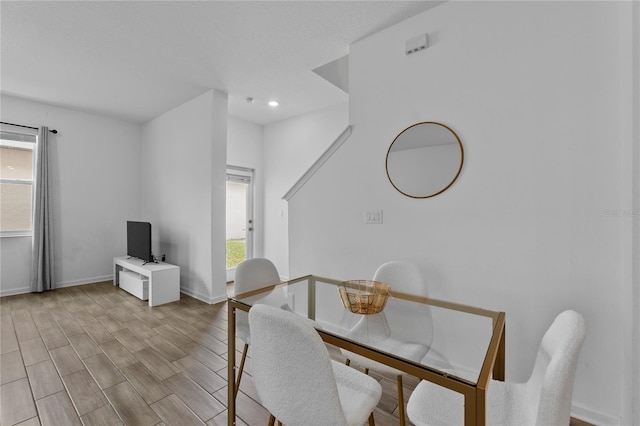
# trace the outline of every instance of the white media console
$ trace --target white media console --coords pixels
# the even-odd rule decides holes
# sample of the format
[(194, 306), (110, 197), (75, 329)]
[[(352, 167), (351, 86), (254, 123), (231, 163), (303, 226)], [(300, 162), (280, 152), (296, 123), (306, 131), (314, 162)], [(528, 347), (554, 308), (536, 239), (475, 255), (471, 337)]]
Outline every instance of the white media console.
[(125, 256), (121, 257), (115, 257), (113, 265), (114, 271), (114, 285), (118, 286), (137, 297), (143, 300), (148, 300), (149, 306), (155, 306), (171, 302), (180, 300), (180, 267), (162, 262), (158, 263), (148, 263), (144, 265), (142, 260)]

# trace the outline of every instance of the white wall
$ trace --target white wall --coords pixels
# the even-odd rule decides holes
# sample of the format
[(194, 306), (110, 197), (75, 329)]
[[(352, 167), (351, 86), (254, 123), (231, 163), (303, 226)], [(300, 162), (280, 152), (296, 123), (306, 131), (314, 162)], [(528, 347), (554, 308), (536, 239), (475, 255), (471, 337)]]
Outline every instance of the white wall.
[(264, 166), (265, 170), (264, 191), (264, 256), (273, 261), (282, 277), (289, 277), (288, 205), (282, 198), (285, 194), (346, 128), (349, 124), (348, 104), (340, 104), (319, 111), (264, 126)]
[[(141, 130), (140, 125), (10, 96), (1, 95), (1, 120), (31, 126), (46, 125), (59, 131), (57, 135), (50, 134), (52, 169), (55, 266), (55, 279), (57, 287), (87, 283), (112, 279), (112, 258), (126, 252), (126, 219), (140, 215), (140, 142)], [(1, 274), (0, 296), (29, 292), (31, 251), (30, 237), (0, 238)]]
[(154, 119), (143, 126), (142, 145), (142, 195), (143, 203), (141, 219), (150, 221), (154, 229), (154, 254), (166, 254), (166, 261), (181, 266), (181, 291), (210, 303), (225, 299), (225, 190), (227, 103), (226, 94), (212, 90)]
[(263, 183), (264, 179), (263, 154), (264, 150), (263, 137), (263, 126), (259, 125), (234, 117), (228, 117), (227, 165), (241, 167), (249, 168), (254, 170), (253, 182), (254, 190), (253, 208), (254, 210), (254, 257), (263, 257), (264, 235), (263, 196), (264, 187)]
[[(638, 221), (637, 215), (615, 216), (606, 212), (638, 205), (638, 197), (627, 183), (632, 167), (624, 155), (639, 143), (630, 138), (638, 122), (627, 98), (631, 85), (629, 57), (629, 2), (449, 2), (358, 42), (350, 47), (350, 116), (354, 134), (289, 203), (290, 275), (317, 274), (345, 279), (370, 277), (382, 262), (399, 258), (419, 264), (435, 297), (507, 312), (507, 379), (518, 381), (528, 377), (541, 336), (560, 311), (571, 308), (585, 315), (588, 331), (579, 363), (574, 391), (574, 415), (599, 424), (632, 424), (630, 378), (637, 367), (631, 366), (631, 301), (624, 298), (638, 288), (632, 281), (633, 252), (627, 242), (631, 221)], [(459, 179), (448, 191), (432, 199), (418, 200), (402, 196), (387, 181), (384, 164), (387, 148), (396, 135), (410, 124), (422, 121), (440, 121), (456, 130), (465, 148), (465, 164)], [(405, 40), (425, 32), (430, 33), (431, 47), (408, 57), (403, 52)], [(363, 225), (363, 212), (367, 209), (384, 209), (384, 225)]]
[(635, 220), (621, 220), (623, 240), (623, 252), (629, 254), (622, 259), (623, 282), (630, 281), (632, 286), (623, 286), (622, 303), (623, 333), (633, 336), (626, 341), (626, 346), (623, 351), (622, 365), (631, 364), (630, 374), (625, 376), (623, 388), (624, 395), (633, 395), (633, 399), (624, 400), (622, 410), (631, 410), (633, 414), (633, 424), (640, 424), (640, 251), (640, 80), (640, 2), (634, 2), (626, 8), (621, 8), (621, 55), (628, 58), (628, 64), (623, 64), (624, 72), (620, 80), (622, 91), (628, 95), (623, 101), (622, 113), (620, 117), (623, 137), (629, 143), (623, 144), (622, 183), (623, 193), (631, 192), (630, 212), (635, 215)]

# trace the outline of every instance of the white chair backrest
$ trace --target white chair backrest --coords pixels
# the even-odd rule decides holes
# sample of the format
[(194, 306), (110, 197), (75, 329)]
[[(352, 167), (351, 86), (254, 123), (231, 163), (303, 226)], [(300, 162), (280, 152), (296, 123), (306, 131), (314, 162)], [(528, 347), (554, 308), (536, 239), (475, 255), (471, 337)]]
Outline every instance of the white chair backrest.
[[(390, 297), (383, 313), (393, 336), (407, 342), (415, 342), (430, 346), (433, 339), (433, 326), (431, 308), (427, 305), (410, 304)], [(404, 261), (390, 261), (379, 266), (374, 275), (373, 280), (389, 284), (391, 290), (418, 296), (428, 297), (427, 285), (420, 270), (415, 264)]]
[(532, 373), (526, 385), (527, 393), (531, 401), (538, 400), (536, 425), (565, 425), (569, 424), (574, 379), (579, 355), (586, 333), (586, 329), (583, 317), (575, 311), (567, 310), (558, 315), (543, 337), (538, 352)]
[(347, 422), (343, 412), (328, 350), (310, 323), (295, 314), (265, 305), (254, 305), (249, 312), (249, 320), (252, 336), (252, 371), (254, 382), (262, 403), (280, 422), (291, 425), (345, 425)]
[(234, 289), (235, 296), (237, 295), (263, 287), (280, 282), (280, 278), (277, 269), (270, 260), (262, 258), (252, 258), (244, 261), (237, 265), (235, 274)]
[(401, 261), (390, 261), (379, 266), (374, 275), (373, 280), (385, 283), (391, 286), (391, 289), (400, 292), (426, 297), (428, 293), (426, 283), (419, 268), (415, 265), (409, 262)]
[[(236, 269), (234, 285), (234, 294), (237, 295), (281, 282), (276, 268), (270, 260), (263, 258), (252, 258), (243, 261), (237, 265)], [(241, 310), (236, 310), (236, 325), (239, 330), (239, 336), (248, 343), (249, 336), (248, 325), (248, 318), (247, 313)], [(287, 303), (281, 289), (270, 292), (263, 294), (261, 298), (263, 304), (282, 305)]]

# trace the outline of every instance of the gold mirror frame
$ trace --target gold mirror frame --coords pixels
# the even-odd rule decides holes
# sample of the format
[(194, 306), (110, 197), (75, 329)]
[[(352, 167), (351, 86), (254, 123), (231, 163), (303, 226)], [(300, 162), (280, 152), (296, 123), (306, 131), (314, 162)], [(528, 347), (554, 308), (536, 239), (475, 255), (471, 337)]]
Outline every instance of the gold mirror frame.
[[(451, 128), (441, 123), (435, 122), (419, 122), (407, 127), (395, 137), (388, 149), (385, 162), (386, 173), (390, 183), (396, 190), (407, 197), (419, 199), (430, 198), (442, 193), (452, 186), (460, 174), (464, 161), (464, 149), (459, 137)], [(409, 193), (406, 188), (402, 189), (398, 187), (397, 182), (394, 182), (389, 169), (389, 157), (392, 152), (398, 152), (393, 150), (394, 144), (399, 143), (403, 141), (402, 136), (415, 131), (417, 126), (435, 126), (439, 126), (444, 130), (449, 132), (455, 139), (455, 141), (452, 140), (446, 144), (457, 142), (460, 151), (458, 167), (452, 179), (445, 185), (439, 189), (432, 191), (427, 191), (432, 193), (425, 195)], [(425, 144), (422, 148), (433, 146), (428, 143), (430, 141), (425, 141)]]

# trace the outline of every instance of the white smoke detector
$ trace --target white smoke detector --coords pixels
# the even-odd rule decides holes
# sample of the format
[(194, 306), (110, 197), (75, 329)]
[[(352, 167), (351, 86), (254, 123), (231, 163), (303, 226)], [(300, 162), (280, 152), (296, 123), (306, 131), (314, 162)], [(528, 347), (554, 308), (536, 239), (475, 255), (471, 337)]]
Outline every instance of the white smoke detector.
[(418, 52), (425, 49), (429, 46), (429, 37), (427, 33), (414, 37), (406, 41), (405, 46), (405, 54), (408, 55)]

